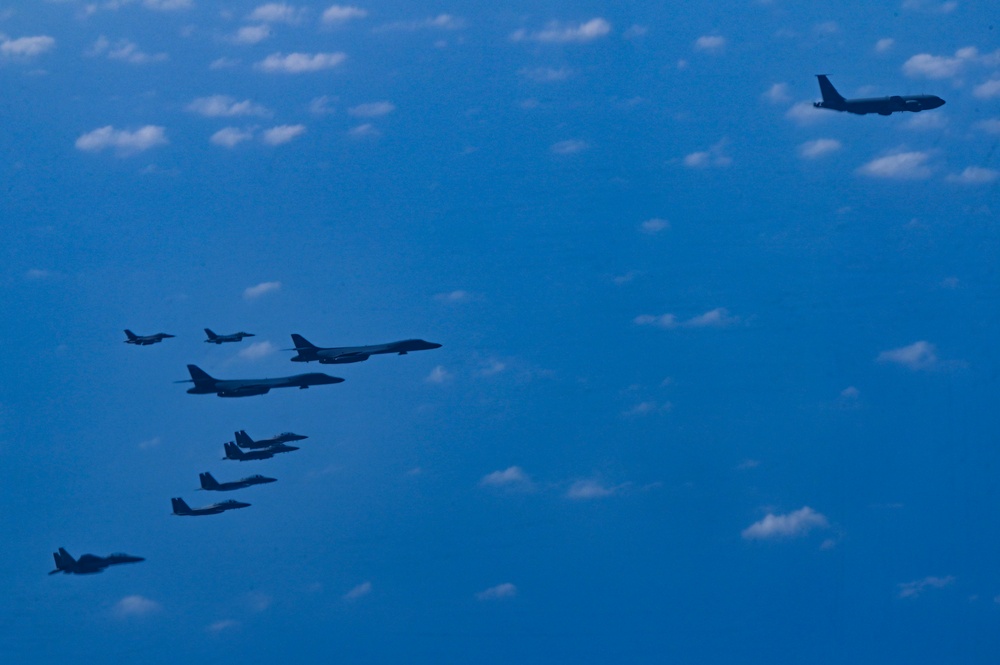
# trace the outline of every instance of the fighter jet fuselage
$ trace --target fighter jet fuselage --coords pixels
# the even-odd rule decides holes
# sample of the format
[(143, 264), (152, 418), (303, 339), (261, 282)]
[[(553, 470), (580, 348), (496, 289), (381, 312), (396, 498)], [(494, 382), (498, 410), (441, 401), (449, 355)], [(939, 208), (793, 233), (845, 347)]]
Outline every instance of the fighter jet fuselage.
[(246, 488), (255, 485), (271, 483), (277, 480), (257, 474), (235, 481), (219, 483), (209, 472), (199, 474), (201, 489), (211, 491), (229, 491)]
[(311, 362), (316, 361), (322, 364), (345, 364), (366, 361), (371, 355), (382, 354), (393, 354), (404, 355), (412, 351), (430, 350), (440, 348), (441, 344), (433, 343), (418, 339), (413, 339), (374, 345), (349, 347), (317, 347), (299, 334), (291, 334), (292, 339), (296, 355), (290, 359), (294, 362)]
[(255, 336), (253, 333), (241, 332), (225, 335), (220, 335), (213, 332), (212, 330), (205, 328), (204, 331), (207, 337), (204, 341), (208, 343), (220, 344), (230, 342), (240, 342), (245, 338)]
[(307, 439), (308, 437), (304, 435), (300, 435), (290, 432), (281, 433), (268, 438), (255, 440), (248, 435), (245, 430), (241, 430), (234, 433), (234, 437), (236, 445), (245, 449), (257, 449), (268, 448), (278, 444)]
[(838, 93), (825, 75), (817, 75), (822, 95), (824, 101), (814, 103), (815, 107), (847, 112), (862, 115), (873, 113), (887, 116), (895, 112), (918, 112), (937, 108), (945, 104), (945, 99), (932, 95), (892, 96), (876, 98), (865, 98), (847, 99)]
[(187, 390), (188, 394), (215, 394), (221, 397), (242, 397), (267, 394), (272, 388), (294, 387), (304, 389), (317, 385), (326, 385), (343, 382), (344, 379), (321, 373), (310, 373), (278, 378), (222, 380), (213, 378), (195, 365), (187, 365), (191, 378), (190, 382), (195, 383), (194, 387)]
[(190, 508), (181, 498), (172, 498), (173, 515), (182, 516), (197, 516), (218, 514), (230, 510), (248, 507), (252, 504), (233, 500), (229, 500), (194, 509)]
[(79, 559), (74, 559), (65, 549), (60, 547), (53, 555), (55, 561), (56, 569), (50, 572), (50, 575), (59, 573), (72, 574), (94, 574), (102, 572), (106, 568), (112, 565), (128, 563), (143, 562), (144, 558), (121, 553), (117, 553), (104, 557), (91, 554), (82, 554)]
[(243, 451), (237, 445), (232, 442), (224, 443), (225, 455), (224, 459), (240, 461), (249, 461), (267, 459), (271, 458), (276, 454), (290, 452), (300, 449), (298, 447), (281, 444), (276, 444), (264, 449), (258, 450)]
[(175, 335), (164, 333), (159, 333), (144, 336), (138, 335), (127, 329), (124, 330), (127, 337), (125, 341), (126, 344), (140, 345), (140, 346), (160, 343), (163, 339), (176, 337)]

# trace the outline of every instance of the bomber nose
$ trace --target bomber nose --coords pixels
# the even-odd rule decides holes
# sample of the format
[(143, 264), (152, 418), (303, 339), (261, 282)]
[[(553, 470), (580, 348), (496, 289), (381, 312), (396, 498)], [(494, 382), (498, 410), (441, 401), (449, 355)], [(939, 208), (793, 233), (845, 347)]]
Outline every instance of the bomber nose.
[(937, 108), (944, 105), (946, 103), (943, 99), (939, 97), (935, 97), (934, 101), (935, 105), (934, 108)]

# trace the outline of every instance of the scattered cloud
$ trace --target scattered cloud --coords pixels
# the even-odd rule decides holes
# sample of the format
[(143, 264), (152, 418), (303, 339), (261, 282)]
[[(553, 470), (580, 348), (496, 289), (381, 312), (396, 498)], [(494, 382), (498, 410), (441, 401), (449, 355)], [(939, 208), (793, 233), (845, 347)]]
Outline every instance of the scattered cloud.
[(1000, 135), (1000, 118), (993, 118), (978, 122), (973, 126), (977, 129), (989, 134)]
[(970, 64), (989, 62), (991, 57), (982, 58), (975, 47), (964, 47), (959, 49), (951, 56), (939, 56), (926, 53), (921, 53), (910, 57), (903, 65), (903, 73), (912, 78), (921, 78), (936, 80), (955, 78)]
[(951, 289), (955, 289), (959, 287), (961, 283), (958, 277), (951, 276), (942, 280), (940, 284), (941, 288)]
[(161, 607), (159, 603), (139, 595), (131, 595), (123, 598), (114, 606), (113, 612), (118, 618), (125, 619), (133, 617), (142, 617), (157, 612)]
[(373, 588), (371, 582), (365, 581), (351, 589), (343, 595), (343, 599), (347, 601), (354, 601), (370, 594)]
[(669, 402), (660, 403), (656, 401), (651, 400), (641, 402), (626, 410), (623, 415), (630, 417), (636, 417), (660, 413), (667, 413), (673, 410), (673, 404)]
[(458, 30), (465, 27), (465, 21), (459, 18), (449, 14), (439, 14), (437, 16), (425, 19), (410, 21), (402, 21), (386, 24), (376, 29), (377, 32), (388, 31), (415, 31), (431, 29), (432, 30)]
[(296, 24), (300, 22), (305, 12), (304, 8), (298, 9), (286, 3), (267, 3), (256, 8), (248, 15), (247, 20), (252, 21), (268, 23), (284, 23), (292, 25)]
[(675, 315), (670, 313), (661, 315), (639, 315), (632, 321), (637, 325), (649, 325), (665, 329), (692, 328), (721, 328), (733, 325), (740, 321), (739, 317), (730, 315), (726, 308), (717, 308), (683, 321), (679, 320)]
[(582, 479), (573, 482), (568, 489), (565, 496), (572, 500), (588, 500), (608, 497), (613, 495), (624, 486), (610, 487), (606, 486), (598, 480), (594, 479)]
[(795, 104), (785, 114), (787, 118), (795, 122), (801, 126), (811, 125), (823, 120), (829, 115), (829, 111), (825, 111), (815, 107), (811, 101), (803, 101)]
[(978, 98), (983, 99), (990, 99), (1000, 97), (1000, 79), (997, 78), (993, 78), (977, 86), (973, 90), (973, 95)]
[(976, 185), (979, 184), (988, 184), (997, 180), (1000, 175), (1000, 171), (992, 169), (972, 166), (965, 168), (960, 174), (951, 174), (946, 177), (946, 181), (964, 184)]
[(189, 111), (194, 112), (206, 117), (223, 117), (256, 116), (263, 117), (270, 116), (271, 112), (265, 107), (249, 100), (238, 101), (234, 98), (226, 95), (212, 95), (214, 96), (196, 98), (185, 108)]
[(257, 44), (267, 39), (271, 36), (271, 27), (265, 23), (260, 25), (253, 25), (240, 27), (232, 38), (233, 42), (239, 44)]
[(518, 73), (522, 76), (530, 80), (541, 83), (562, 81), (567, 79), (573, 74), (573, 70), (566, 68), (539, 67), (535, 68), (521, 68)]
[(112, 60), (118, 60), (134, 64), (145, 64), (151, 62), (159, 62), (166, 61), (168, 57), (167, 53), (149, 54), (141, 51), (135, 43), (123, 39), (112, 44), (107, 38), (102, 35), (95, 42), (87, 54), (92, 56), (103, 55)]
[(237, 621), (232, 619), (225, 619), (211, 623), (206, 629), (208, 632), (217, 634), (222, 632), (239, 628), (241, 624)]
[(143, 4), (146, 8), (158, 11), (174, 11), (194, 7), (193, 0), (143, 0)]
[(209, 69), (214, 70), (218, 70), (236, 67), (240, 64), (241, 60), (225, 57), (220, 57), (209, 64)]
[(270, 293), (274, 293), (280, 290), (282, 285), (280, 281), (271, 281), (269, 282), (263, 282), (251, 287), (246, 288), (243, 293), (243, 297), (248, 300), (253, 300)]
[(788, 85), (785, 83), (775, 83), (762, 95), (766, 100), (773, 104), (782, 104), (787, 103), (792, 100), (788, 90)]
[(146, 450), (155, 448), (160, 446), (161, 442), (162, 442), (160, 437), (153, 437), (153, 438), (142, 441), (138, 444), (138, 448), (142, 450)]
[(332, 5), (322, 13), (322, 22), (326, 24), (342, 24), (352, 20), (364, 18), (368, 16), (368, 11), (354, 6)]
[(24, 278), (30, 281), (40, 281), (54, 276), (56, 274), (51, 271), (43, 269), (33, 268), (26, 271), (24, 275)]
[(75, 147), (80, 150), (90, 152), (96, 152), (108, 149), (113, 149), (120, 155), (128, 155), (144, 151), (160, 145), (168, 144), (163, 126), (148, 125), (135, 131), (119, 130), (109, 125), (81, 135), (75, 142)]
[(642, 222), (640, 225), (640, 232), (650, 235), (654, 235), (670, 228), (670, 224), (667, 220), (659, 218), (652, 218)]
[(287, 55), (276, 53), (270, 55), (255, 66), (259, 69), (271, 73), (283, 73), (294, 74), (319, 71), (334, 68), (341, 64), (348, 57), (342, 52), (329, 52), (312, 54), (302, 53), (291, 53)]
[(948, 125), (948, 116), (942, 112), (928, 113), (913, 114), (906, 122), (904, 126), (907, 129), (918, 131), (939, 130)]
[(853, 400), (859, 398), (860, 394), (859, 389), (854, 386), (850, 386), (840, 391), (840, 397), (844, 399), (849, 399)]
[(517, 587), (511, 583), (503, 583), (498, 585), (477, 593), (476, 598), (481, 601), (486, 601), (506, 599), (516, 597), (517, 593)]
[(277, 349), (273, 344), (268, 341), (261, 341), (249, 344), (248, 346), (239, 351), (238, 356), (243, 359), (253, 361), (259, 360), (274, 353)]
[(924, 13), (934, 13), (945, 14), (950, 13), (956, 9), (959, 4), (954, 0), (949, 0), (939, 3), (934, 0), (904, 0), (902, 7), (907, 10)]
[(952, 584), (957, 579), (953, 576), (949, 575), (944, 577), (929, 576), (919, 580), (898, 584), (898, 598), (918, 598), (926, 589), (938, 589), (946, 587)]
[(840, 29), (839, 25), (834, 21), (825, 21), (813, 26), (813, 32), (820, 35), (831, 35), (839, 33)]
[(817, 139), (803, 143), (799, 146), (798, 151), (800, 156), (805, 159), (816, 159), (840, 150), (843, 146), (840, 142), (834, 139)]
[(348, 109), (348, 113), (354, 117), (365, 118), (372, 118), (381, 117), (390, 114), (396, 109), (395, 105), (387, 101), (381, 101), (377, 102), (363, 103)]
[(879, 53), (883, 53), (887, 52), (891, 50), (895, 44), (895, 40), (891, 38), (882, 38), (875, 43), (874, 50)]
[(496, 359), (489, 359), (481, 369), (476, 372), (477, 375), (481, 377), (487, 377), (494, 376), (503, 372), (507, 369), (507, 364)]
[(929, 178), (932, 174), (932, 170), (926, 163), (930, 156), (928, 152), (910, 151), (908, 152), (899, 152), (875, 159), (859, 167), (857, 172), (862, 175), (878, 178), (898, 180), (917, 180)]
[(706, 35), (696, 39), (694, 43), (694, 50), (707, 53), (714, 54), (722, 53), (725, 49), (727, 42), (726, 38), (718, 35)]
[(335, 112), (335, 108), (331, 104), (337, 99), (328, 95), (324, 95), (315, 98), (309, 102), (309, 112), (315, 115), (327, 115)]
[(211, 143), (228, 148), (232, 148), (241, 143), (252, 139), (254, 134), (252, 129), (242, 129), (235, 127), (226, 127), (214, 133), (210, 138)]
[(684, 157), (682, 162), (686, 167), (694, 169), (723, 168), (730, 166), (733, 160), (725, 153), (725, 147), (728, 141), (723, 139), (705, 151), (700, 151), (689, 154)]
[(476, 299), (476, 295), (464, 290), (457, 290), (449, 292), (435, 294), (434, 299), (440, 302), (455, 304), (459, 304), (471, 302)]
[(575, 154), (585, 150), (590, 146), (587, 142), (580, 140), (572, 139), (557, 142), (550, 147), (551, 152), (558, 155), (566, 155)]
[(55, 47), (56, 40), (52, 37), (44, 35), (12, 39), (0, 38), (0, 56), (7, 57), (19, 57), (24, 58), (33, 57), (49, 51)]
[(355, 139), (374, 138), (380, 137), (381, 133), (372, 123), (365, 123), (352, 128), (348, 131), (348, 135)]
[(543, 43), (587, 43), (608, 35), (611, 31), (611, 25), (605, 19), (598, 17), (583, 23), (563, 23), (556, 21), (551, 22), (542, 30), (530, 32), (522, 28), (517, 30), (510, 35), (511, 41), (533, 41)]
[(745, 459), (737, 465), (736, 469), (742, 471), (754, 469), (760, 466), (760, 461), (755, 459)]
[(500, 471), (495, 471), (484, 476), (479, 482), (479, 486), (485, 487), (528, 490), (532, 488), (533, 484), (530, 478), (520, 466), (511, 466), (504, 470)]
[(742, 531), (742, 538), (749, 540), (787, 538), (803, 536), (815, 528), (825, 528), (829, 526), (827, 518), (809, 507), (806, 506), (798, 510), (782, 515), (777, 515), (769, 513), (761, 520), (753, 524)]
[(439, 365), (434, 367), (426, 378), (426, 382), (434, 384), (443, 384), (451, 380), (452, 376), (443, 366)]
[(263, 131), (261, 135), (261, 140), (268, 145), (275, 146), (287, 143), (306, 132), (306, 126), (299, 124), (297, 125), (279, 125)]
[(926, 341), (922, 340), (906, 346), (880, 352), (875, 361), (882, 363), (890, 363), (900, 365), (914, 371), (929, 370), (938, 368), (941, 362), (937, 354), (935, 345)]

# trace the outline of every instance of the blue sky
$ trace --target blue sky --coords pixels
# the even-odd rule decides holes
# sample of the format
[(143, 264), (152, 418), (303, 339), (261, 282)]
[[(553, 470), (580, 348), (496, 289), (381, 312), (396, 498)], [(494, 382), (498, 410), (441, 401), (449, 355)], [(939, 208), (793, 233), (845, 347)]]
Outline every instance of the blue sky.
[[(652, 8), (639, 3), (375, 4), (208, 2), (201, 0), (54, 1), (0, 4), (3, 184), (0, 451), (5, 464), (0, 654), (4, 662), (399, 662), (993, 662), (1000, 646), (1000, 536), (995, 527), (1000, 316), (997, 309), (1000, 58), (993, 18), (971, 3), (913, 0), (877, 7), (859, 1), (819, 7), (777, 0)], [(187, 362), (225, 378), (296, 374), (287, 351), (292, 331), (329, 347), (423, 337), (444, 348), (334, 368), (344, 384), (235, 400), (184, 393)], [(816, 73), (826, 73), (845, 96), (936, 93), (948, 103), (932, 112), (859, 117), (813, 109)], [(279, 482), (234, 493), (253, 507), (211, 518), (171, 517), (172, 495), (199, 506), (217, 499), (194, 489), (203, 470), (224, 481), (262, 472)], [(256, 464), (221, 461), (222, 445), (239, 428), (258, 438), (288, 429), (310, 435), (298, 452)], [(89, 577), (45, 576), (59, 545), (74, 554), (125, 551), (148, 560)], [(122, 328), (178, 335), (152, 348), (125, 346)], [(257, 333), (239, 345), (204, 345), (203, 328)]]

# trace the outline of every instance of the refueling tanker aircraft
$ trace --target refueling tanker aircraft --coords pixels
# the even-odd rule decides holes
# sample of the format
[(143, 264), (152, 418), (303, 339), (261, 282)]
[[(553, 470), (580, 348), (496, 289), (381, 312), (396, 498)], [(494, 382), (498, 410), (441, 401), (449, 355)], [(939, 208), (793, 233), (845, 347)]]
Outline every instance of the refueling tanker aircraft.
[(867, 98), (845, 99), (833, 86), (826, 75), (817, 75), (823, 101), (812, 104), (817, 108), (823, 108), (863, 115), (871, 113), (876, 113), (886, 116), (890, 115), (894, 112), (918, 112), (937, 108), (947, 103), (941, 97), (930, 95), (894, 96), (875, 98)]

